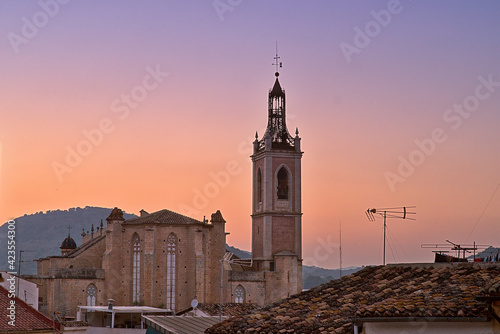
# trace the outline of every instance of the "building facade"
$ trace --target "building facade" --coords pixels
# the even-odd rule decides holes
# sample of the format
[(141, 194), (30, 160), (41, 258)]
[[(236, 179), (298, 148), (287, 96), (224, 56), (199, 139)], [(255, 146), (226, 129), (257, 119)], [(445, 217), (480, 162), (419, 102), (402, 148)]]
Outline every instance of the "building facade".
[[(107, 226), (94, 233), (83, 236), (81, 246), (71, 250), (61, 248), (62, 255), (44, 258), (37, 260), (37, 275), (29, 278), (40, 286), (40, 310), (47, 314), (58, 312), (63, 316), (75, 317), (78, 305), (96, 306), (107, 305), (109, 299), (113, 299), (115, 305), (143, 305), (164, 308), (175, 312), (188, 308), (194, 298), (204, 303), (218, 302), (220, 294), (220, 259), (224, 256), (226, 243), (225, 222), (220, 211), (212, 214), (211, 221), (199, 221), (168, 210), (163, 210), (150, 214), (142, 210), (140, 217), (124, 220), (122, 210), (115, 208), (107, 219)], [(63, 246), (69, 243), (65, 239)]]
[[(28, 305), (38, 310), (38, 286), (34, 283), (9, 273), (5, 271), (0, 271), (0, 286), (1, 286), (11, 293), (14, 293), (18, 298), (22, 300)], [(11, 290), (14, 288), (14, 291)]]

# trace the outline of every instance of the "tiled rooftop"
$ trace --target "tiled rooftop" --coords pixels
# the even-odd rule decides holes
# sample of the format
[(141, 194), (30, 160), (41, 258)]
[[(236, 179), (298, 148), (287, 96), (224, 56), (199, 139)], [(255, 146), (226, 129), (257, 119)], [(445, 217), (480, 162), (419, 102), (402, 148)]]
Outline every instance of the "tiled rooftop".
[[(230, 317), (241, 316), (247, 314), (258, 308), (257, 304), (245, 303), (228, 303), (222, 305), (222, 315), (225, 316), (232, 316)], [(219, 304), (215, 303), (207, 303), (205, 304), (199, 304), (197, 308), (211, 316), (219, 316)]]
[(142, 217), (133, 218), (125, 221), (123, 224), (142, 224), (146, 223), (165, 224), (207, 224), (203, 222), (180, 214), (166, 209), (164, 209), (159, 211), (146, 215)]
[(451, 264), (444, 263), (424, 265), (395, 265), (368, 267), (351, 275), (330, 282), (254, 311), (246, 315), (229, 319), (208, 329), (207, 333), (302, 333), (353, 333), (352, 318), (375, 317), (482, 317), (488, 316), (486, 304), (475, 298), (486, 293), (499, 292), (500, 280), (500, 264), (475, 264), (471, 263)]
[[(9, 307), (11, 299), (7, 290), (0, 286), (0, 333), (21, 333), (26, 332), (28, 333), (33, 332), (40, 333), (46, 331), (52, 333), (53, 331), (53, 324), (51, 320), (41, 313), (15, 296), (15, 326), (11, 326), (9, 323), (10, 319), (6, 316), (11, 313), (7, 308)], [(56, 321), (55, 326), (55, 333), (60, 333), (59, 330), (60, 326)]]

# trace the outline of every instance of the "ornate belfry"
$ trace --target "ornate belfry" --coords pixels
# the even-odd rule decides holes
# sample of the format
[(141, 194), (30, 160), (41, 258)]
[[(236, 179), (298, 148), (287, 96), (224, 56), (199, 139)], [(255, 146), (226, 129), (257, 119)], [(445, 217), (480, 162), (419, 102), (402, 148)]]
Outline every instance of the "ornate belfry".
[[(258, 135), (256, 132), (256, 139), (259, 143), (259, 149), (264, 147), (264, 139), (270, 136), (273, 148), (288, 149), (293, 150), (295, 142), (293, 137), (289, 133), (286, 124), (286, 104), (285, 91), (282, 89), (278, 79), (279, 75), (278, 68), (278, 63), (281, 67), (281, 62), (277, 62), (280, 57), (276, 53), (276, 61), (275, 65), (277, 66), (275, 74), (276, 78), (273, 88), (269, 91), (268, 106), (268, 122), (265, 134), (262, 140), (258, 141)], [(296, 131), (296, 135), (298, 136), (298, 131)]]
[(300, 140), (297, 128), (294, 138), (289, 134), (286, 123), (286, 99), (285, 92), (280, 85), (278, 67), (282, 67), (277, 53), (275, 59), (276, 70), (273, 88), (269, 90), (268, 99), (268, 124), (263, 136), (260, 140), (257, 133), (253, 146), (253, 153), (251, 157), (253, 164), (252, 242), (252, 255), (256, 270), (276, 272), (286, 278), (278, 297), (282, 298), (301, 291), (302, 287), (301, 208), (301, 164), (302, 152), (300, 146)]

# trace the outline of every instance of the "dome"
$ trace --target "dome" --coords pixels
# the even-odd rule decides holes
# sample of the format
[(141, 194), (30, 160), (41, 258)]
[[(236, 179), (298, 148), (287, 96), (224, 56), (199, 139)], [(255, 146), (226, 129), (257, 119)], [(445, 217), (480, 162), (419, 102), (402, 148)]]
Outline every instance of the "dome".
[(76, 249), (77, 247), (76, 243), (68, 234), (68, 238), (67, 236), (62, 243), (60, 248), (63, 249)]

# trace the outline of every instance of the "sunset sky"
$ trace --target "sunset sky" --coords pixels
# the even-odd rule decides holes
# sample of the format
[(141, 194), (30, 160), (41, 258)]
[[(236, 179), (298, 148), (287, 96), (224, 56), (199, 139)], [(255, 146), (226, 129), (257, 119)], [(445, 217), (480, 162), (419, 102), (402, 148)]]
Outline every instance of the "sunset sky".
[(383, 219), (369, 222), (364, 213), (368, 208), (416, 206), (417, 220), (388, 219), (387, 262), (433, 262), (433, 253), (420, 244), (452, 242), (500, 246), (500, 1), (260, 1), (238, 0), (194, 1), (0, 1), (0, 214), (3, 221), (34, 212), (85, 206), (119, 207), (129, 213), (151, 212), (166, 208), (201, 220), (219, 209), (227, 222), (228, 244), (251, 251), (251, 144), (257, 131), (261, 137), (267, 123), (267, 95), (274, 82), (275, 42), (281, 58), (280, 81), (287, 94), (287, 126), (291, 133), (298, 127), (302, 141), (303, 263), (331, 268), (339, 267), (339, 226), (342, 222), (342, 266), (382, 264)]

